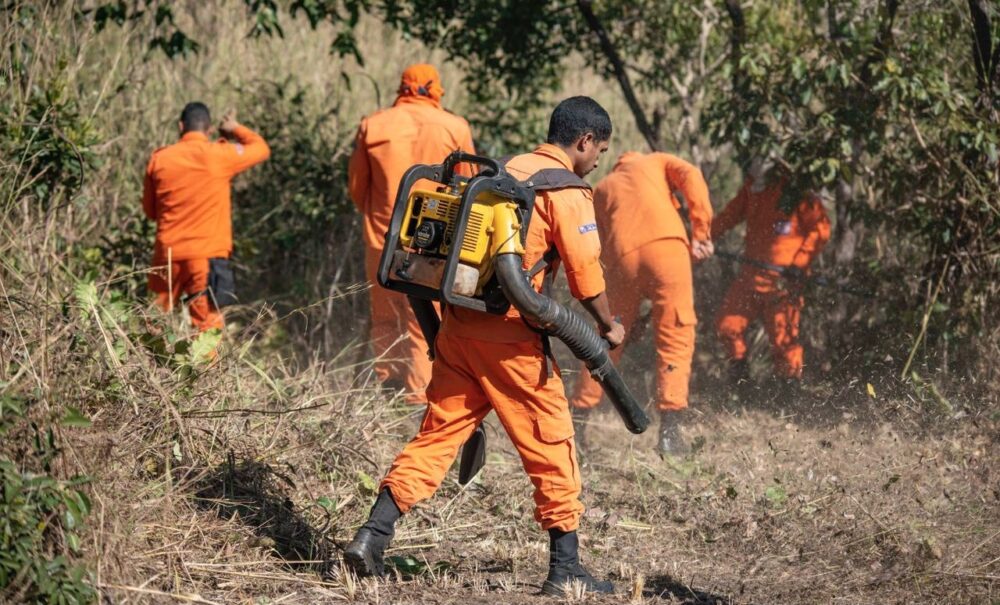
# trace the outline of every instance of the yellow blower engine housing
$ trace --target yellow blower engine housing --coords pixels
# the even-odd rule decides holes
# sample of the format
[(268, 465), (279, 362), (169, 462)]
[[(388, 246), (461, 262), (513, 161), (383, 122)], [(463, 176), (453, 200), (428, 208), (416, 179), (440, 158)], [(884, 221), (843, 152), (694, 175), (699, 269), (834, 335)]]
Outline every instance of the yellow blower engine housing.
[[(420, 165), (412, 167), (401, 181), (379, 270), (379, 284), (424, 299), (438, 300), (490, 312), (504, 312), (508, 306), (494, 278), (493, 259), (501, 250), (523, 254), (523, 240), (534, 202), (534, 193), (506, 174), (495, 160), (455, 153), (442, 165)], [(457, 161), (479, 163), (487, 167), (478, 175), (468, 180), (453, 173)], [(438, 185), (428, 187), (428, 180)]]
[(400, 242), (405, 252), (446, 260), (455, 246), (460, 266), (459, 275), (465, 285), (474, 277), (468, 270), (472, 269), (476, 271), (474, 291), (466, 287), (461, 288), (464, 295), (481, 296), (483, 288), (489, 281), (493, 274), (491, 262), (494, 251), (491, 246), (494, 232), (494, 216), (497, 211), (506, 211), (510, 203), (509, 199), (485, 192), (472, 201), (461, 243), (454, 240), (461, 201), (461, 194), (447, 191), (413, 190), (409, 197), (400, 235)]

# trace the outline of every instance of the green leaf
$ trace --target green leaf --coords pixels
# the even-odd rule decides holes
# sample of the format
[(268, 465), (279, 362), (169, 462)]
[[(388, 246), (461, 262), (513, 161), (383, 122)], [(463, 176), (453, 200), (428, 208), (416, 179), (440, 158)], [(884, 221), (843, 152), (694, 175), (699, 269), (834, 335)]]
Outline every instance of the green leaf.
[(71, 498), (66, 498), (64, 503), (66, 507), (64, 518), (67, 529), (71, 530), (80, 525), (82, 525), (83, 519), (82, 513), (79, 509), (77, 503)]
[(67, 412), (60, 422), (63, 426), (85, 428), (90, 427), (92, 424), (91, 420), (77, 409), (67, 405)]
[(787, 494), (784, 488), (780, 486), (771, 486), (766, 489), (764, 495), (771, 503), (775, 507), (781, 506), (787, 499)]
[(427, 566), (412, 556), (407, 555), (405, 556), (391, 556), (386, 558), (386, 563), (392, 568), (400, 572), (405, 576), (417, 576), (427, 571)]
[(316, 500), (317, 504), (324, 509), (329, 512), (334, 512), (336, 509), (336, 502), (332, 499), (326, 496), (322, 496)]
[(74, 297), (81, 306), (88, 307), (96, 306), (98, 299), (98, 295), (96, 285), (91, 281), (78, 283), (74, 289)]
[(358, 480), (359, 489), (363, 492), (374, 495), (377, 491), (377, 482), (369, 475), (363, 471), (359, 470), (356, 473)]
[(73, 490), (73, 495), (80, 511), (84, 516), (89, 515), (92, 508), (92, 504), (87, 496), (83, 491)]
[(214, 359), (216, 349), (221, 341), (222, 337), (221, 331), (217, 329), (213, 329), (201, 333), (191, 342), (189, 355), (192, 363), (197, 364), (206, 364), (210, 362)]

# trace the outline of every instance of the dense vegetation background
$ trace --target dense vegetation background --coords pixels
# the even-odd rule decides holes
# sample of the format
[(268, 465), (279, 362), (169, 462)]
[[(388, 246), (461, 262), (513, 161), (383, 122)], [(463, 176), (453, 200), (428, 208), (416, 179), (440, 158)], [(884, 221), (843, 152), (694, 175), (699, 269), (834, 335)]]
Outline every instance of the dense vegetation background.
[[(357, 219), (345, 193), (346, 156), (359, 117), (392, 101), (401, 68), (416, 59), (442, 66), (448, 108), (471, 119), (480, 150), (494, 155), (523, 150), (540, 139), (551, 102), (570, 94), (591, 94), (611, 110), (616, 128), (611, 153), (652, 148), (677, 153), (702, 165), (718, 209), (741, 183), (740, 162), (759, 153), (777, 155), (793, 170), (796, 189), (820, 189), (835, 221), (834, 238), (817, 267), (826, 275), (873, 291), (873, 299), (812, 290), (805, 321), (812, 398), (837, 412), (901, 423), (920, 436), (971, 430), (967, 445), (988, 462), (996, 450), (975, 440), (997, 422), (1000, 273), (1000, 11), (987, 0), (783, 0), (468, 2), (408, 0), (231, 0), (215, 3), (123, 0), (115, 2), (7, 1), (0, 9), (0, 297), (0, 468), (4, 490), (0, 599), (82, 603), (137, 578), (125, 559), (144, 549), (135, 531), (164, 509), (171, 518), (204, 511), (204, 500), (232, 498), (233, 477), (245, 479), (266, 496), (282, 491), (271, 467), (295, 460), (295, 474), (321, 480), (303, 496), (313, 506), (283, 542), (255, 546), (290, 558), (304, 532), (310, 547), (293, 553), (300, 559), (329, 555), (335, 525), (349, 526), (396, 445), (378, 436), (407, 430), (406, 412), (391, 409), (391, 397), (368, 387), (363, 267)], [(207, 102), (217, 113), (230, 106), (273, 145), (272, 160), (237, 180), (234, 230), (244, 305), (234, 312), (221, 362), (209, 367), (204, 354), (215, 343), (191, 336), (180, 318), (163, 317), (146, 306), (144, 283), (153, 230), (141, 214), (141, 173), (151, 150), (174, 141), (179, 108), (193, 98)], [(701, 328), (696, 390), (706, 406), (727, 397), (714, 386), (721, 371), (709, 321), (734, 268), (714, 260), (697, 270)], [(198, 584), (180, 562), (149, 596)], [(267, 496), (236, 515), (272, 519)], [(997, 569), (987, 566), (972, 574), (992, 587)], [(631, 365), (637, 377), (645, 367), (641, 351)], [(978, 554), (997, 553), (989, 541)]]

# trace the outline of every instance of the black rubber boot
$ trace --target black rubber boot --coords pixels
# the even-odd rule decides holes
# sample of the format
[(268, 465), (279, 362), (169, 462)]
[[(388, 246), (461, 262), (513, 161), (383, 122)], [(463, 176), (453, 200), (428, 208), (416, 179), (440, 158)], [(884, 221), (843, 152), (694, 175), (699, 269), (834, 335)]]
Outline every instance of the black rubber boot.
[(756, 393), (756, 385), (751, 378), (749, 364), (748, 360), (746, 358), (737, 360), (730, 360), (728, 368), (728, 381), (733, 396), (742, 404), (749, 404), (756, 400), (758, 393)]
[(681, 413), (680, 411), (660, 411), (661, 418), (659, 431), (658, 450), (661, 456), (679, 456), (687, 453), (687, 446), (682, 437), (679, 430)]
[(728, 367), (728, 378), (731, 386), (743, 386), (750, 381), (749, 364), (747, 358), (735, 360), (730, 360)]
[(614, 585), (609, 581), (598, 581), (580, 564), (578, 552), (578, 537), (576, 531), (564, 532), (557, 529), (550, 529), (550, 559), (548, 576), (543, 584), (541, 593), (552, 596), (565, 596), (568, 586), (575, 582), (582, 584), (586, 592), (603, 593), (608, 594), (614, 592)]
[(401, 513), (392, 496), (390, 491), (387, 487), (381, 491), (372, 508), (368, 520), (358, 531), (354, 538), (345, 549), (344, 558), (345, 564), (360, 577), (377, 576), (385, 575), (383, 555), (394, 534), (394, 524), (400, 518)]

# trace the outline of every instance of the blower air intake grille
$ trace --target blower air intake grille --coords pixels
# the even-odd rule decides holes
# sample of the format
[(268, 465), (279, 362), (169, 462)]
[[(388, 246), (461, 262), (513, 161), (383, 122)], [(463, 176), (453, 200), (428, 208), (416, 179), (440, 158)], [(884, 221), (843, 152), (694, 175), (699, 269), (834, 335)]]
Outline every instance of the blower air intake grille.
[(470, 213), (465, 233), (462, 244), (462, 250), (470, 254), (476, 254), (478, 248), (477, 243), (482, 229), (484, 216), (480, 213), (474, 211)]

